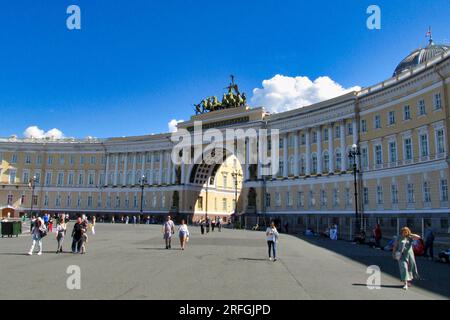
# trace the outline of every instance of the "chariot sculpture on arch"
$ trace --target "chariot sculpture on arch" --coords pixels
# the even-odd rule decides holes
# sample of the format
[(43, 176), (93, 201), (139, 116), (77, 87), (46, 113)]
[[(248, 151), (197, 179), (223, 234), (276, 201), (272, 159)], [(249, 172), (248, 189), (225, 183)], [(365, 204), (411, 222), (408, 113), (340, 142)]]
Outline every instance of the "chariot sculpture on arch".
[(247, 101), (246, 94), (240, 92), (237, 84), (235, 83), (233, 74), (231, 77), (231, 81), (229, 85), (224, 89), (227, 89), (227, 92), (223, 94), (221, 102), (217, 96), (212, 96), (204, 98), (200, 103), (194, 105), (194, 109), (197, 115), (219, 110), (234, 108), (243, 107), (247, 107)]

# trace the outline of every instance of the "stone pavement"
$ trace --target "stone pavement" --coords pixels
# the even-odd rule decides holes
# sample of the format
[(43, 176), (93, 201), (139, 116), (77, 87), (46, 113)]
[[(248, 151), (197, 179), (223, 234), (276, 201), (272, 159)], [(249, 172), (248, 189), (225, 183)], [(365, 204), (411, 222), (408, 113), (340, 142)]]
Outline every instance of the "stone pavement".
[[(179, 243), (176, 237), (171, 250), (165, 250), (160, 226), (111, 224), (96, 224), (96, 235), (91, 235), (86, 255), (66, 253), (55, 255), (56, 241), (53, 234), (44, 238), (44, 254), (40, 256), (26, 256), (32, 239), (28, 236), (0, 239), (0, 299), (207, 299), (222, 299), (226, 300), (247, 299), (449, 299), (448, 287), (450, 266), (419, 261), (424, 279), (407, 292), (401, 290), (396, 262), (390, 258), (388, 253), (355, 246), (348, 243), (317, 239), (304, 239), (282, 234), (279, 243), (279, 260), (275, 262), (268, 261), (264, 232), (225, 229), (220, 233), (216, 231), (202, 237), (198, 228), (190, 227), (191, 237), (186, 251), (179, 250)], [(380, 265), (382, 272), (380, 290), (369, 290), (365, 285), (367, 280), (366, 267), (373, 264)], [(66, 282), (69, 276), (66, 272), (70, 265), (79, 266), (81, 271), (81, 290), (67, 290)], [(71, 239), (67, 238), (64, 247), (69, 250)]]

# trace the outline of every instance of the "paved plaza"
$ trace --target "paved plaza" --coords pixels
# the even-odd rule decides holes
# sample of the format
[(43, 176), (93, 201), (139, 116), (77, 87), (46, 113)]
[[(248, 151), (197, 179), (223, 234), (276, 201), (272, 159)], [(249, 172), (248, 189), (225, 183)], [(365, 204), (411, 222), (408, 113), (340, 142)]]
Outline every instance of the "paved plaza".
[[(385, 252), (355, 245), (342, 241), (335, 242), (325, 239), (304, 239), (282, 234), (279, 243), (279, 260), (275, 262), (268, 261), (264, 232), (259, 232), (227, 229), (202, 236), (198, 228), (191, 227), (191, 238), (185, 251), (179, 250), (179, 241), (174, 241), (172, 250), (164, 250), (160, 225), (147, 225), (97, 224), (97, 235), (91, 235), (86, 255), (76, 255), (69, 253), (55, 254), (56, 244), (53, 233), (44, 239), (44, 255), (25, 256), (31, 242), (29, 235), (23, 235), (18, 238), (0, 238), (0, 299), (223, 299), (227, 300), (246, 299), (448, 299), (450, 295), (450, 266), (418, 259), (419, 271), (424, 279), (418, 282), (407, 292), (401, 289), (396, 262)], [(366, 268), (370, 265), (380, 265), (382, 272), (380, 290), (369, 290), (366, 286), (367, 277)], [(79, 265), (81, 272), (81, 290), (67, 290), (66, 282), (69, 275), (65, 272), (70, 265)], [(69, 250), (71, 239), (66, 238), (65, 249)]]

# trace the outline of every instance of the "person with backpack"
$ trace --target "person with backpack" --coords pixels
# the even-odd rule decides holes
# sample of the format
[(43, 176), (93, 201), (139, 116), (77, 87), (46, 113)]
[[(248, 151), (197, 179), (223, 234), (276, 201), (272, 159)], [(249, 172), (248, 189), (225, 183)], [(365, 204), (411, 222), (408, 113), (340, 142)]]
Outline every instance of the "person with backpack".
[[(435, 235), (430, 223), (427, 223), (427, 227), (425, 231), (424, 238), (425, 240), (424, 257), (428, 257), (429, 260), (433, 260), (434, 256), (434, 245)], [(429, 252), (429, 256), (428, 254)]]
[(32, 255), (37, 242), (39, 247), (39, 251), (38, 251), (37, 255), (42, 255), (42, 238), (46, 236), (47, 234), (47, 229), (43, 220), (39, 217), (34, 221), (33, 227), (31, 231), (32, 239), (32, 245), (28, 253), (28, 255)]

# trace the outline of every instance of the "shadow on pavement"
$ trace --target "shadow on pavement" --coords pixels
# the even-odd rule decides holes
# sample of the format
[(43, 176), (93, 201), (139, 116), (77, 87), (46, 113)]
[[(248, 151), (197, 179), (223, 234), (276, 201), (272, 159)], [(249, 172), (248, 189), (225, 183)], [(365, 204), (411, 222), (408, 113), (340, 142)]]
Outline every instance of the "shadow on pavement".
[(254, 258), (238, 258), (238, 260), (253, 261), (268, 261), (268, 259)]
[[(325, 238), (298, 236), (301, 239), (313, 245), (329, 250), (367, 266), (375, 265), (380, 267), (381, 271), (390, 275), (400, 280), (398, 263), (392, 257), (391, 252), (373, 249), (366, 245), (357, 245), (347, 241), (341, 240), (335, 241)], [(422, 279), (413, 281), (413, 286), (450, 298), (450, 266), (445, 264), (427, 260), (421, 257), (416, 257), (418, 271)]]
[[(380, 285), (381, 288), (385, 288), (398, 289), (402, 289), (403, 287), (403, 285)], [(354, 286), (358, 286), (367, 287), (367, 284), (351, 284)]]

